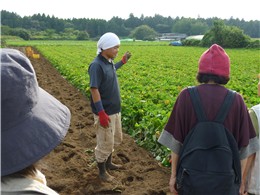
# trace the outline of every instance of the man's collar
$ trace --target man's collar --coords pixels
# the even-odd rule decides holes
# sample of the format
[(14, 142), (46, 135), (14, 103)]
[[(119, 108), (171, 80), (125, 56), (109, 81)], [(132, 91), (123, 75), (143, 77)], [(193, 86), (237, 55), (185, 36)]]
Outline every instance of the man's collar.
[(113, 60), (111, 59), (106, 59), (103, 55), (102, 57), (101, 53), (98, 55), (101, 60), (105, 62), (109, 62), (109, 63), (113, 64)]

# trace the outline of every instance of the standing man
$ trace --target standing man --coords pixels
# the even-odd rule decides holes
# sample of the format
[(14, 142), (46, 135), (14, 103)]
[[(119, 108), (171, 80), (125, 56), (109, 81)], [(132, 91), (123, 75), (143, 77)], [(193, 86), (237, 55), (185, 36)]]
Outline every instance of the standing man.
[(102, 35), (97, 44), (97, 56), (90, 64), (88, 71), (90, 78), (91, 104), (92, 110), (94, 114), (94, 122), (97, 132), (97, 144), (95, 150), (95, 157), (98, 165), (100, 178), (105, 181), (111, 181), (115, 178), (109, 174), (106, 170), (115, 170), (121, 168), (121, 165), (112, 164), (112, 153), (115, 146), (119, 145), (122, 141), (121, 111), (121, 102), (120, 93), (116, 71), (119, 68), (128, 61), (131, 56), (131, 52), (126, 52), (123, 57), (118, 63), (114, 64), (113, 60), (117, 56), (120, 45), (120, 40), (116, 34), (109, 32)]

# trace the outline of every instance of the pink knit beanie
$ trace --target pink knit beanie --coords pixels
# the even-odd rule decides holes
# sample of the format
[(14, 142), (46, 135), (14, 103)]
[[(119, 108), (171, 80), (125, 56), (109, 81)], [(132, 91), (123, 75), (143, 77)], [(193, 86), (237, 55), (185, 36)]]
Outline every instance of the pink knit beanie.
[(212, 46), (201, 55), (199, 62), (199, 73), (213, 74), (218, 76), (222, 76), (228, 78), (229, 78), (230, 72), (230, 61), (229, 57), (226, 53), (222, 47), (216, 44), (213, 44)]

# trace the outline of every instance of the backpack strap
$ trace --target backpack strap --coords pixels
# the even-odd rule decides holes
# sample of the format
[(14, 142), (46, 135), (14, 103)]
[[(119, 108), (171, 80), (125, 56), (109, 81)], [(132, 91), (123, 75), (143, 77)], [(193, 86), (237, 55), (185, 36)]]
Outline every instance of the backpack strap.
[(217, 115), (215, 119), (216, 122), (223, 123), (226, 117), (231, 106), (235, 96), (235, 91), (228, 90), (228, 92), (221, 107), (220, 108)]
[(192, 86), (190, 87), (188, 87), (188, 89), (192, 102), (193, 108), (194, 106), (195, 111), (198, 121), (207, 121), (207, 118), (203, 109), (200, 99), (199, 94), (197, 88), (198, 87)]
[(238, 147), (237, 142), (231, 132), (227, 130), (226, 132), (226, 136), (230, 145), (232, 151), (233, 159), (234, 159), (233, 162), (234, 170), (236, 174), (235, 181), (235, 182), (240, 184), (241, 182), (241, 165), (240, 160), (239, 151)]
[[(226, 131), (227, 138), (229, 142), (231, 148), (233, 152), (234, 165), (234, 169), (236, 173), (236, 175), (235, 182), (240, 184), (241, 182), (241, 168), (239, 154), (238, 145), (237, 147), (236, 141), (233, 135), (228, 131)], [(236, 92), (231, 90), (228, 90), (228, 92), (220, 108), (214, 121), (223, 124), (224, 121), (228, 113), (234, 99)], [(207, 118), (203, 110), (203, 109), (198, 92), (197, 87), (193, 86), (192, 87), (188, 87), (188, 91), (189, 91), (193, 106), (195, 110), (197, 117), (199, 121), (207, 121)]]
[[(207, 121), (207, 118), (203, 109), (202, 104), (200, 100), (199, 94), (197, 88), (198, 87), (193, 86), (192, 87), (188, 87), (188, 90), (190, 94), (193, 106), (195, 110), (198, 120), (199, 121)], [(236, 91), (228, 90), (228, 92), (220, 108), (214, 121), (216, 122), (223, 123), (226, 117), (234, 99)]]
[[(237, 142), (231, 132), (227, 130), (226, 133), (227, 136), (226, 136), (228, 140), (233, 153), (234, 164), (233, 164), (236, 175), (235, 182), (240, 184), (241, 182), (241, 167), (239, 154), (239, 150), (237, 144)], [(232, 105), (236, 92), (231, 90), (228, 90), (228, 92), (220, 109), (215, 119), (215, 122), (223, 123)]]

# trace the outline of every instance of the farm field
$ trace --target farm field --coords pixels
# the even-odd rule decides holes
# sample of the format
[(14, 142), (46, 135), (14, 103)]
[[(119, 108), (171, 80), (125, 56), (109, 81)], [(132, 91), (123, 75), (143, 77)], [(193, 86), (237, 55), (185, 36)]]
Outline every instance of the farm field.
[[(126, 170), (114, 173), (120, 178), (116, 186), (112, 184), (94, 184), (99, 182), (95, 177), (97, 170), (94, 166), (93, 155), (93, 150), (95, 146), (95, 137), (94, 130), (91, 125), (93, 120), (89, 106), (88, 97), (89, 93), (87, 69), (90, 62), (96, 55), (96, 42), (29, 42), (11, 43), (16, 46), (23, 46), (30, 45), (37, 49), (48, 61), (43, 58), (37, 59), (31, 59), (37, 68), (36, 73), (40, 77), (39, 84), (49, 89), (52, 94), (60, 98), (62, 102), (69, 106), (75, 116), (68, 135), (62, 145), (45, 159), (54, 167), (57, 163), (64, 168), (63, 173), (57, 173), (53, 170), (47, 175), (51, 182), (51, 186), (62, 194), (72, 194), (74, 188), (78, 192), (74, 194), (166, 194), (168, 189), (168, 180), (170, 172), (168, 168), (158, 166), (155, 156), (159, 161), (167, 156), (168, 150), (155, 143), (167, 120), (177, 95), (184, 87), (196, 84), (196, 76), (198, 60), (205, 48), (185, 47), (171, 47), (164, 43), (138, 42), (134, 43), (122, 42), (119, 54), (115, 62), (128, 50), (133, 54), (130, 62), (117, 71), (121, 90), (123, 125), (126, 132), (133, 137), (136, 143), (151, 151), (152, 155), (137, 147), (129, 136), (125, 134), (126, 139), (124, 145), (116, 153), (116, 161), (126, 164)], [(226, 49), (231, 59), (231, 82), (226, 86), (241, 93), (249, 107), (259, 102), (256, 92), (257, 75), (260, 71), (259, 50), (233, 49)], [(49, 62), (63, 75), (49, 76)], [(74, 86), (60, 85), (67, 80)], [(55, 156), (60, 157), (61, 161), (51, 161)], [(74, 184), (66, 184), (72, 182), (73, 178)]]
[[(53, 95), (68, 107), (72, 113), (71, 124), (67, 134), (65, 138), (59, 146), (42, 160), (39, 165), (42, 167), (42, 171), (46, 176), (48, 185), (55, 190), (61, 195), (111, 195), (119, 194), (126, 195), (138, 195), (142, 194), (151, 195), (167, 194), (168, 190), (168, 180), (170, 176), (170, 171), (168, 167), (159, 166), (158, 161), (146, 150), (138, 146), (130, 136), (124, 133), (123, 138), (123, 142), (120, 147), (115, 149), (114, 156), (114, 162), (124, 166), (123, 170), (110, 172), (117, 179), (110, 183), (102, 182), (98, 179), (98, 170), (94, 158), (93, 150), (96, 143), (95, 134), (95, 130), (93, 126), (93, 114), (91, 113), (89, 101), (80, 91), (67, 82), (51, 64), (45, 58), (41, 57), (40, 59), (30, 59), (35, 69), (39, 85), (48, 92)], [(25, 47), (18, 47), (21, 51), (25, 51)]]
[[(123, 126), (127, 133), (134, 137), (138, 144), (145, 147), (161, 160), (167, 155), (168, 151), (160, 146), (156, 141), (168, 118), (176, 98), (180, 91), (185, 87), (197, 84), (196, 78), (199, 56), (208, 48), (194, 47), (178, 47), (168, 46), (168, 42), (122, 42), (118, 56), (115, 60), (115, 62), (119, 61), (124, 53), (129, 50), (132, 54), (132, 57), (128, 63), (117, 71), (121, 90)], [(89, 97), (89, 89), (88, 84), (89, 80), (87, 72), (90, 63), (96, 55), (96, 42), (68, 41), (50, 41), (46, 42), (36, 41), (25, 43), (32, 45), (56, 67), (63, 76), (73, 85)], [(257, 95), (256, 85), (258, 81), (257, 75), (260, 71), (260, 51), (252, 49), (225, 49), (231, 60), (231, 79), (228, 84), (227, 87), (236, 91), (242, 94), (248, 107), (250, 107), (259, 102)], [(25, 44), (21, 41), (20, 44)]]

